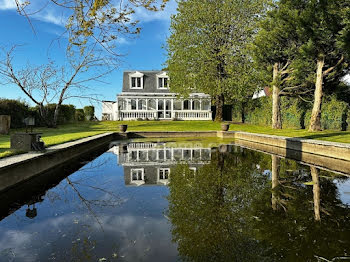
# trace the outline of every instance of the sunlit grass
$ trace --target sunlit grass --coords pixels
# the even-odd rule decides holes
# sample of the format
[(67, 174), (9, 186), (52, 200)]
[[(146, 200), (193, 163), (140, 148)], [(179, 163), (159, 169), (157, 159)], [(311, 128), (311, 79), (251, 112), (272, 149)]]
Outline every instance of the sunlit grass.
[[(211, 121), (121, 121), (117, 122), (107, 121), (103, 122), (82, 122), (71, 124), (63, 125), (56, 128), (35, 128), (34, 131), (43, 133), (42, 136), (43, 140), (47, 146), (50, 146), (67, 142), (107, 132), (114, 132), (119, 131), (119, 124), (128, 124), (128, 131), (216, 131), (220, 130), (220, 123)], [(345, 132), (328, 130), (320, 132), (309, 132), (305, 130), (292, 129), (274, 130), (269, 127), (244, 124), (231, 124), (230, 129), (232, 131), (241, 131), (282, 136), (315, 139), (335, 142), (350, 143), (350, 131)], [(18, 153), (10, 151), (10, 135), (0, 135), (0, 158), (9, 156)], [(23, 132), (23, 129), (19, 129), (15, 130), (11, 130), (11, 133), (19, 132)]]

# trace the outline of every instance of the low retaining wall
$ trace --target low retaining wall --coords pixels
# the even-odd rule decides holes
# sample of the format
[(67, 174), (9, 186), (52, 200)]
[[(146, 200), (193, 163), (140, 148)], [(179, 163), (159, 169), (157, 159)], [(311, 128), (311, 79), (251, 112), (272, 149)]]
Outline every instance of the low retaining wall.
[[(350, 161), (350, 144), (340, 143), (336, 143), (323, 141), (304, 139), (286, 137), (267, 135), (258, 134), (243, 132), (230, 132), (235, 134), (234, 135), (235, 140), (243, 140), (263, 144), (287, 149), (286, 157), (289, 157), (289, 154), (296, 154), (292, 152), (293, 151), (307, 153), (322, 156)], [(288, 150), (293, 150), (289, 152)]]
[(103, 147), (107, 147), (110, 142), (118, 136), (114, 133), (108, 133), (82, 139), (76, 141), (70, 142), (55, 146), (50, 147), (46, 152), (42, 153), (31, 152), (26, 154), (11, 157), (0, 160), (0, 192), (8, 188), (55, 167), (64, 163), (69, 160), (76, 158), (93, 150)]
[(134, 132), (118, 133), (121, 134), (126, 134), (128, 138), (167, 138), (192, 137), (217, 137), (217, 131), (201, 131), (197, 132), (177, 131), (146, 131), (144, 132)]

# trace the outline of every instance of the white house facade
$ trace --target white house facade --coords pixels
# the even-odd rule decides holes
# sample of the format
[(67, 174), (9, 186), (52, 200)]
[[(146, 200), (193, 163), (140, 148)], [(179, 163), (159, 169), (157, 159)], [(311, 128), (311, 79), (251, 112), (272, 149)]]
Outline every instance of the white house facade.
[(170, 120), (174, 119), (181, 120), (212, 120), (211, 99), (209, 95), (202, 93), (192, 93), (186, 98), (179, 98), (178, 94), (170, 92), (169, 87), (169, 79), (166, 71), (125, 71), (123, 74), (123, 84), (122, 93), (118, 95), (116, 101), (103, 101), (102, 108), (102, 119), (107, 120)]

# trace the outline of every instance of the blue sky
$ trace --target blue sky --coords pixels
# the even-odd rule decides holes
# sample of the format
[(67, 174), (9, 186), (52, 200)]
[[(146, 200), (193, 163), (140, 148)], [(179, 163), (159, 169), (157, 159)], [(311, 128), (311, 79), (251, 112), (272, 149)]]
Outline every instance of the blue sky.
[[(17, 68), (21, 68), (28, 63), (38, 65), (47, 63), (49, 57), (58, 64), (63, 63), (64, 45), (65, 39), (61, 40), (62, 45), (59, 47), (57, 42), (52, 42), (64, 31), (65, 15), (59, 8), (51, 4), (47, 5), (38, 13), (32, 15), (30, 19), (36, 33), (34, 33), (26, 18), (18, 14), (13, 0), (0, 0), (0, 46), (8, 47), (15, 44), (19, 46), (15, 55), (15, 64)], [(170, 15), (176, 13), (176, 4), (174, 0), (171, 0), (164, 11), (155, 13), (147, 11), (143, 9), (137, 9), (134, 18), (140, 20), (141, 34), (137, 37), (133, 39), (125, 38), (121, 38), (116, 49), (118, 53), (124, 54), (120, 67), (103, 80), (107, 83), (91, 83), (90, 87), (93, 89), (93, 93), (100, 94), (102, 100), (115, 100), (116, 94), (121, 93), (122, 81), (122, 72), (125, 70), (151, 70), (161, 69), (166, 59), (166, 52), (163, 47), (169, 34)], [(21, 90), (14, 86), (0, 84), (0, 89), (1, 92), (0, 97), (13, 99), (22, 98), (29, 102)], [(31, 8), (38, 11), (49, 0), (31, 0), (34, 4)], [(75, 100), (67, 101), (79, 108), (91, 103), (87, 100)], [(96, 114), (99, 118), (101, 114), (100, 106), (95, 104), (96, 110)]]

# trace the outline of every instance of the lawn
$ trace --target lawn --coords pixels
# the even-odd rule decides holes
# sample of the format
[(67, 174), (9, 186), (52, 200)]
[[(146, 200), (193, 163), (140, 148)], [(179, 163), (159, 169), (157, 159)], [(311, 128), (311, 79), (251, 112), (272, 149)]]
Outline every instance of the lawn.
[[(118, 124), (128, 124), (128, 131), (215, 131), (220, 130), (220, 123), (209, 121), (137, 121), (107, 122), (81, 122), (73, 124), (62, 125), (54, 129), (50, 128), (37, 128), (33, 131), (43, 133), (42, 137), (46, 145), (49, 146), (75, 140), (86, 137), (106, 132), (119, 131)], [(305, 130), (288, 129), (278, 130), (273, 130), (268, 127), (258, 126), (243, 124), (231, 124), (230, 131), (243, 131), (257, 133), (268, 134), (292, 137), (296, 137), (314, 139), (346, 143), (350, 143), (350, 131), (345, 132), (328, 130), (320, 132), (309, 132)], [(0, 158), (19, 153), (10, 151), (10, 135), (0, 135)], [(13, 130), (10, 132), (23, 132), (24, 130), (19, 129), (17, 130)]]

